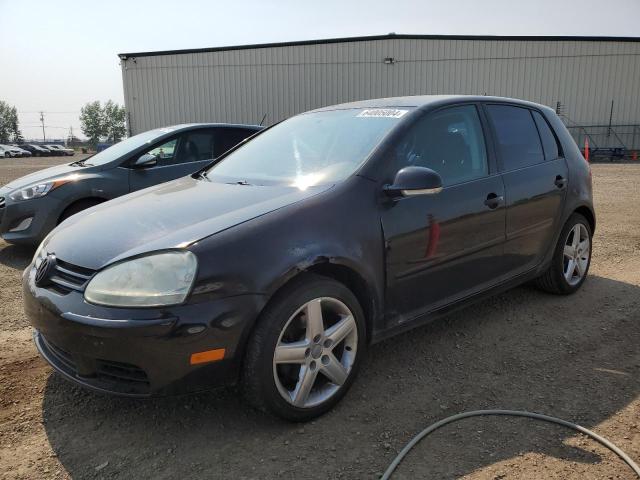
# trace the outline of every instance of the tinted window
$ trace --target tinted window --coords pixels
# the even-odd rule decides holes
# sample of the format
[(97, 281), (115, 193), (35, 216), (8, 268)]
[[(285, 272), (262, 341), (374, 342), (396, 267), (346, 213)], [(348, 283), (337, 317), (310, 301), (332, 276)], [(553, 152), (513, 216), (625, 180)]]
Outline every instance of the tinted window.
[(532, 113), (542, 141), (546, 161), (547, 160), (555, 160), (559, 155), (558, 145), (554, 136), (548, 124), (541, 114), (536, 111), (532, 111)]
[(472, 105), (453, 107), (433, 113), (420, 120), (413, 126), (396, 146), (395, 153), (397, 161), (397, 170), (406, 166), (421, 166), (429, 168), (437, 172), (441, 175), (444, 185), (450, 185), (486, 176), (488, 172), (487, 158), (483, 132), (476, 107)]
[(495, 129), (498, 143), (498, 148), (505, 170), (512, 170), (544, 162), (544, 157), (539, 135), (531, 113), (529, 109), (504, 105), (489, 105), (487, 108)]
[(231, 127), (219, 128), (217, 132), (217, 140), (215, 147), (215, 157), (219, 156), (256, 132), (255, 130)]
[(194, 162), (204, 160), (215, 159), (214, 150), (215, 143), (214, 138), (215, 135), (213, 130), (198, 130), (184, 134), (179, 142), (178, 153), (176, 159), (176, 163), (181, 163)]

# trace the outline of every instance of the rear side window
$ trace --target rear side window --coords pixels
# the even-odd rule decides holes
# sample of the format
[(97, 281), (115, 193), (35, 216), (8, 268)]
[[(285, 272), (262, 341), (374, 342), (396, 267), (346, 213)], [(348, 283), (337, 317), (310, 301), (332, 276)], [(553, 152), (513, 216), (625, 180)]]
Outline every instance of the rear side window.
[(544, 162), (543, 150), (535, 123), (529, 109), (505, 105), (488, 105), (487, 110), (494, 126), (500, 154), (505, 171), (517, 169)]
[(559, 157), (559, 151), (556, 139), (546, 121), (538, 111), (532, 111), (533, 116), (541, 138), (543, 146), (545, 158), (547, 160), (554, 160)]
[(177, 162), (180, 163), (185, 163), (213, 159), (214, 157), (214, 130), (195, 130), (184, 135), (180, 143)]
[(248, 129), (232, 127), (224, 127), (217, 130), (217, 141), (215, 147), (215, 156), (216, 158), (224, 153), (248, 137), (257, 132), (252, 129)]

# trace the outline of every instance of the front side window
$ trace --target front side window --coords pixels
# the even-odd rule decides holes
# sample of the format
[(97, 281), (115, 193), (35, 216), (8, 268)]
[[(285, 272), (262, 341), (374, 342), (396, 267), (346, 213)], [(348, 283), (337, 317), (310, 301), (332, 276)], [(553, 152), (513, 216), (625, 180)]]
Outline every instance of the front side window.
[(153, 155), (157, 157), (157, 165), (160, 166), (169, 165), (175, 163), (174, 161), (176, 152), (177, 139), (174, 138), (144, 153), (148, 154)]
[(430, 168), (440, 174), (444, 185), (451, 185), (483, 177), (488, 174), (487, 156), (483, 132), (477, 110), (474, 105), (464, 105), (444, 109), (428, 115), (412, 126), (396, 146), (394, 152), (397, 170), (407, 166), (418, 166)]
[(387, 133), (391, 131), (411, 109), (405, 107), (401, 108), (347, 109), (306, 113), (291, 118), (262, 133), (233, 152), (208, 170), (207, 178), (228, 182), (244, 182), (261, 185), (287, 184), (303, 189), (313, 185), (333, 183), (343, 180), (355, 172)]
[(503, 168), (508, 171), (538, 164), (544, 161), (544, 155), (539, 135), (530, 110), (526, 108), (506, 105), (488, 105), (487, 110), (495, 129), (498, 150), (503, 163)]

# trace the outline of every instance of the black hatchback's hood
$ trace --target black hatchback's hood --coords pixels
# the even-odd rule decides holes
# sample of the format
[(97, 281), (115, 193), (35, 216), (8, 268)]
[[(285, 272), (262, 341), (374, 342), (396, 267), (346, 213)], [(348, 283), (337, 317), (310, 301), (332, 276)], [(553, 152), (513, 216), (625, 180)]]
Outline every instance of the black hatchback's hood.
[(121, 197), (90, 209), (67, 220), (54, 231), (47, 244), (47, 251), (54, 254), (62, 260), (91, 269), (98, 269), (112, 262), (149, 251), (186, 246), (198, 240), (326, 190), (331, 186), (312, 187), (306, 190), (285, 186), (258, 186), (218, 183), (186, 177)]

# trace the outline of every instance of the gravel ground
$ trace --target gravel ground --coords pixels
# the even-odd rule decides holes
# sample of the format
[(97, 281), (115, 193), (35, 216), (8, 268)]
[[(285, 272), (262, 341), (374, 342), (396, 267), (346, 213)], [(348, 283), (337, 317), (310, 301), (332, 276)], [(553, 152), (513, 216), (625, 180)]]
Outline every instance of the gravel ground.
[[(374, 346), (353, 389), (334, 411), (307, 425), (288, 424), (252, 411), (241, 403), (233, 390), (145, 401), (125, 400), (89, 393), (62, 380), (37, 356), (22, 309), (19, 278), (33, 252), (0, 242), (0, 478), (287, 478), (376, 478), (409, 439), (428, 424), (457, 412), (485, 408), (521, 409), (549, 414), (582, 424), (610, 439), (638, 461), (640, 454), (640, 165), (593, 165), (598, 221), (590, 277), (580, 292), (571, 297), (554, 297), (528, 287), (518, 288), (426, 326)], [(394, 478), (537, 479), (635, 479), (618, 458), (587, 438), (565, 429), (528, 420), (491, 418), (465, 420), (438, 431), (420, 444), (403, 462)], [(64, 159), (0, 160), (0, 184)]]

